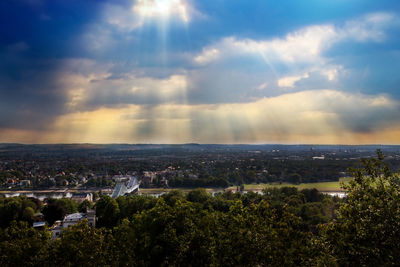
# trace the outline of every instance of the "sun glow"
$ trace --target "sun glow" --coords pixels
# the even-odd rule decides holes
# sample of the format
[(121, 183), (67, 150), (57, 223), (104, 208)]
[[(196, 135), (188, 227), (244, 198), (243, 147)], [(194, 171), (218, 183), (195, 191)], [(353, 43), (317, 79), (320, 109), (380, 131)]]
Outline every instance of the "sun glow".
[(160, 18), (167, 19), (173, 15), (176, 15), (185, 23), (189, 22), (188, 8), (186, 3), (181, 0), (139, 0), (135, 6), (134, 4), (133, 10), (140, 15), (145, 18), (146, 17)]

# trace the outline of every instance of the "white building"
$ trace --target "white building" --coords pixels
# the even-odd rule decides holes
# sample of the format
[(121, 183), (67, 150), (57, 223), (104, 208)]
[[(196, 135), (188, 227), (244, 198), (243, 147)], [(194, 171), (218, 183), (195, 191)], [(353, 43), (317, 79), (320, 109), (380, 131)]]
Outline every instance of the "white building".
[(96, 218), (95, 215), (95, 211), (93, 210), (89, 210), (85, 213), (76, 213), (70, 214), (64, 217), (63, 221), (56, 221), (54, 225), (53, 225), (51, 229), (52, 233), (52, 240), (54, 240), (59, 237), (61, 236), (63, 230), (64, 230), (70, 226), (78, 224), (81, 220), (87, 219), (88, 223), (91, 227), (95, 227)]
[(75, 213), (65, 216), (62, 223), (63, 228), (68, 228), (69, 226), (77, 224), (80, 221), (84, 219), (84, 214), (82, 213)]
[(95, 212), (94, 210), (90, 210), (86, 212), (88, 213), (76, 213), (70, 214), (66, 216), (65, 217), (62, 223), (63, 228), (68, 228), (69, 226), (77, 224), (80, 221), (87, 219), (90, 226), (95, 227)]

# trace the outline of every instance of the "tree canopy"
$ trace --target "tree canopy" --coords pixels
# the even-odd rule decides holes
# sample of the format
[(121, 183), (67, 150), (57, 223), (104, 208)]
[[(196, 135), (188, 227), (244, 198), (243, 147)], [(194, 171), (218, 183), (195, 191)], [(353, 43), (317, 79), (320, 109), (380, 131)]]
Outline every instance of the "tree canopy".
[[(27, 220), (39, 207), (23, 198), (0, 199), (0, 211), (4, 218), (0, 230), (0, 266), (7, 266), (141, 266), (314, 266), (380, 266), (399, 265), (400, 241), (400, 173), (391, 173), (382, 154), (379, 150), (376, 157), (362, 160), (363, 168), (351, 170), (355, 179), (343, 187), (347, 190), (347, 198), (341, 199), (322, 194), (316, 190), (299, 190), (289, 187), (263, 189), (263, 194), (251, 193), (244, 194), (228, 192), (212, 196), (203, 189), (198, 189), (186, 194), (181, 191), (172, 191), (158, 198), (138, 195), (113, 198), (102, 196), (95, 205), (99, 219), (97, 228), (92, 228), (83, 221), (63, 232), (59, 239), (51, 242), (48, 229), (36, 230), (30, 227)], [(71, 210), (77, 209), (64, 200), (49, 202)], [(80, 209), (92, 203), (85, 203)]]

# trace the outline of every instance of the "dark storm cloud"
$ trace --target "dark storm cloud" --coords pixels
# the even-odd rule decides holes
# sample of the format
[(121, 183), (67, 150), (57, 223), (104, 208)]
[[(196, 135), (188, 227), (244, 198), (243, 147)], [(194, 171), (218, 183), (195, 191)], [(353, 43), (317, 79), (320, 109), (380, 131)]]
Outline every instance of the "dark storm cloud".
[[(53, 62), (43, 63), (29, 61), (19, 60), (18, 67), (12, 65), (16, 62), (4, 61), (2, 63), (0, 78), (0, 110), (1, 114), (8, 114), (5, 116), (0, 116), (0, 127), (9, 128), (40, 128), (45, 127), (50, 120), (61, 113), (63, 109), (65, 99), (60, 91), (56, 80), (57, 72), (51, 70), (57, 69), (58, 64)], [(21, 61), (23, 61), (24, 67), (21, 66)]]
[(400, 116), (400, 106), (397, 102), (396, 104), (392, 103), (391, 107), (383, 106), (373, 106), (364, 110), (363, 107), (355, 108), (350, 108), (345, 106), (341, 108), (341, 110), (337, 111), (340, 116), (342, 122), (346, 128), (356, 133), (366, 133), (366, 134), (381, 130), (394, 125), (398, 120)]
[(75, 46), (73, 42), (76, 35), (83, 31), (82, 27), (96, 16), (97, 1), (23, 1), (0, 1), (0, 113), (0, 128), (43, 128), (56, 117), (64, 112), (66, 98), (62, 88), (58, 82), (60, 68), (65, 57), (79, 56), (79, 47)]

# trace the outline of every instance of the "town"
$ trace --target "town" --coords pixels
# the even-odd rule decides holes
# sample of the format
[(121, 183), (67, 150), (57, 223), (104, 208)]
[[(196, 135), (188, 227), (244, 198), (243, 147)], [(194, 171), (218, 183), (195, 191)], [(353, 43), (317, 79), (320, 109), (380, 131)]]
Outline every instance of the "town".
[(115, 187), (118, 176), (136, 176), (142, 188), (194, 188), (199, 187), (222, 188), (243, 184), (272, 183), (289, 183), (338, 181), (342, 177), (346, 177), (348, 168), (359, 166), (360, 158), (373, 156), (377, 148), (384, 150), (387, 160), (395, 171), (400, 168), (400, 146), (317, 146), (305, 145), (301, 146), (269, 145), (199, 145), (195, 144), (179, 145), (30, 145), (4, 144), (0, 147), (0, 185), (3, 193), (21, 190), (72, 189), (82, 192), (94, 192), (98, 190), (111, 190)]
[[(379, 148), (375, 155), (360, 159), (360, 168), (348, 169), (348, 184), (341, 184), (348, 194), (344, 198), (323, 193), (319, 189), (296, 187), (298, 182), (277, 184), (263, 184), (263, 189), (256, 193), (250, 190), (244, 192), (241, 187), (257, 185), (253, 184), (240, 184), (240, 190), (224, 190), (210, 193), (209, 188), (171, 188), (159, 195), (141, 194), (140, 185), (152, 186), (153, 180), (159, 175), (184, 172), (186, 168), (173, 167), (162, 170), (143, 170), (139, 182), (139, 171), (131, 175), (114, 175), (111, 180), (116, 184), (111, 190), (77, 190), (68, 196), (49, 195), (43, 199), (19, 190), (14, 191), (18, 196), (3, 193), (5, 197), (0, 197), (0, 247), (2, 264), (6, 266), (19, 266), (29, 262), (48, 266), (81, 264), (97, 266), (120, 264), (134, 265), (141, 261), (146, 266), (157, 266), (172, 263), (178, 266), (195, 263), (205, 267), (216, 261), (217, 266), (227, 264), (232, 267), (237, 261), (257, 265), (262, 262), (274, 266), (287, 264), (291, 266), (304, 265), (309, 261), (330, 263), (351, 262), (353, 250), (340, 251), (341, 242), (355, 235), (355, 241), (350, 240), (358, 252), (359, 245), (371, 252), (378, 246), (383, 247), (390, 241), (389, 252), (380, 253), (374, 262), (385, 260), (386, 253), (391, 253), (400, 235), (397, 225), (399, 214), (397, 209), (400, 195), (398, 185), (399, 172), (392, 172), (389, 163), (398, 163), (397, 151), (386, 157)], [(371, 230), (383, 234), (384, 244), (374, 243), (366, 247), (362, 240), (358, 242), (356, 233)], [(311, 156), (310, 163), (326, 162), (330, 154), (326, 151), (318, 156)], [(269, 169), (250, 168), (263, 173), (269, 174)], [(394, 232), (386, 233), (387, 226), (393, 227)], [(256, 156), (248, 161), (253, 164), (257, 161)], [(241, 157), (236, 154), (235, 159), (241, 162)], [(349, 158), (337, 161), (352, 162)], [(389, 262), (397, 262), (396, 258), (390, 258)], [(234, 171), (242, 170), (237, 164)], [(318, 182), (308, 183), (315, 187)], [(24, 190), (32, 193), (38, 190)], [(355, 150), (352, 155), (362, 152)], [(362, 224), (354, 222), (362, 219)], [(67, 187), (58, 190), (71, 190)], [(287, 161), (280, 158), (279, 162)], [(356, 260), (365, 263), (363, 259)]]

